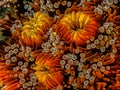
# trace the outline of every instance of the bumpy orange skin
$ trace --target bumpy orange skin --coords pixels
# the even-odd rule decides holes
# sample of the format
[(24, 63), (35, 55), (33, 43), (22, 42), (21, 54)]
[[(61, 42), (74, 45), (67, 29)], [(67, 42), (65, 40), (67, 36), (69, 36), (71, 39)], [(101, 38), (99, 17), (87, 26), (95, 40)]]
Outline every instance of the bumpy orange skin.
[(24, 44), (32, 47), (36, 45), (37, 46), (39, 46), (41, 44), (42, 38), (42, 37), (51, 25), (51, 23), (52, 23), (50, 18), (46, 15), (40, 12), (36, 12), (36, 14), (35, 12), (33, 18), (30, 18), (30, 20), (26, 22), (24, 22), (24, 26), (21, 28), (20, 39)]
[(99, 26), (97, 22), (94, 18), (87, 14), (83, 14), (85, 13), (81, 11), (72, 11), (72, 12), (65, 15), (59, 20), (55, 26), (55, 28), (54, 28), (57, 33), (59, 34), (61, 38), (65, 40), (67, 43), (71, 44), (75, 44), (77, 46), (81, 45), (85, 45), (87, 40), (91, 37), (94, 36), (95, 36), (96, 32), (97, 31)]
[(61, 69), (59, 61), (60, 61), (60, 58), (54, 57), (53, 56), (48, 54), (49, 53), (40, 53), (36, 58), (36, 63), (35, 61), (36, 67), (34, 68), (36, 76), (37, 77), (39, 82), (42, 83), (44, 83), (42, 84), (48, 88), (46, 89), (53, 90), (51, 89), (56, 89), (57, 86), (62, 86), (63, 80), (64, 78), (61, 72)]

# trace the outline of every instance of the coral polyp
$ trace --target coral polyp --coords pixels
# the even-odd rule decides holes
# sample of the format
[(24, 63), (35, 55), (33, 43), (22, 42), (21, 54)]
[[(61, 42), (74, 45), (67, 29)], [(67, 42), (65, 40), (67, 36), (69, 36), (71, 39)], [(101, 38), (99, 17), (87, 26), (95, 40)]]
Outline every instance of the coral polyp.
[(120, 0), (4, 0), (0, 2), (0, 90), (120, 90)]
[(83, 14), (85, 13), (81, 11), (72, 11), (72, 12), (65, 15), (64, 16), (61, 20), (57, 22), (56, 27), (55, 29), (60, 36), (62, 38), (67, 42), (71, 44), (74, 44), (78, 46), (78, 45), (82, 45), (86, 44), (86, 41), (93, 36), (95, 36), (96, 32), (97, 31), (99, 26), (98, 22), (93, 18), (95, 17), (89, 17), (91, 16), (87, 14)]
[(52, 22), (49, 16), (46, 15), (41, 12), (36, 12), (33, 16), (33, 18), (30, 18), (30, 20), (23, 23), (24, 25), (21, 29), (20, 38), (23, 43), (29, 46), (34, 46), (38, 47), (41, 43), (42, 41), (42, 37), (47, 30), (48, 30), (52, 23)]
[(36, 58), (36, 63), (35, 61), (36, 66), (34, 68), (36, 76), (37, 77), (39, 82), (44, 84), (47, 88), (51, 90), (51, 89), (55, 89), (59, 86), (61, 86), (61, 90), (63, 88), (62, 86), (64, 78), (62, 74), (62, 70), (59, 62), (60, 60), (60, 58), (55, 57), (46, 53), (43, 53), (39, 54)]

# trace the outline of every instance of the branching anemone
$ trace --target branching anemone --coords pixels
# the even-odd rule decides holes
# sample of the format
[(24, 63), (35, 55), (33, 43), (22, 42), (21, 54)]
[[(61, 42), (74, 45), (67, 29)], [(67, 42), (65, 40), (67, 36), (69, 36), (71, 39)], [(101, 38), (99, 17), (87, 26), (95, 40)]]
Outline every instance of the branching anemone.
[(86, 14), (82, 11), (71, 11), (71, 12), (65, 15), (60, 19), (62, 20), (59, 20), (55, 26), (56, 26), (55, 29), (60, 36), (62, 38), (68, 43), (78, 45), (76, 46), (80, 45), (84, 45), (89, 38), (93, 36), (95, 36), (97, 29), (98, 31), (98, 26), (99, 26), (97, 21), (93, 18), (95, 17), (91, 17), (90, 15)]
[(53, 56), (46, 53), (41, 53), (37, 55), (35, 64), (36, 64), (35, 68), (34, 68), (36, 76), (37, 77), (39, 82), (44, 84), (47, 88), (48, 89), (52, 90), (50, 89), (54, 89), (57, 90), (55, 89), (59, 86), (62, 88), (59, 90), (62, 90), (63, 87), (62, 86), (64, 77), (63, 76), (61, 72), (61, 70), (62, 70), (59, 62), (60, 60), (60, 58), (56, 57)]
[(31, 47), (37, 46), (35, 47), (39, 46), (42, 40), (42, 37), (47, 30), (51, 25), (51, 19), (46, 15), (40, 12), (36, 12), (33, 16), (33, 18), (30, 18), (30, 20), (26, 22), (24, 22), (24, 25), (21, 29), (21, 31), (20, 38), (23, 43), (29, 46), (33, 46)]

